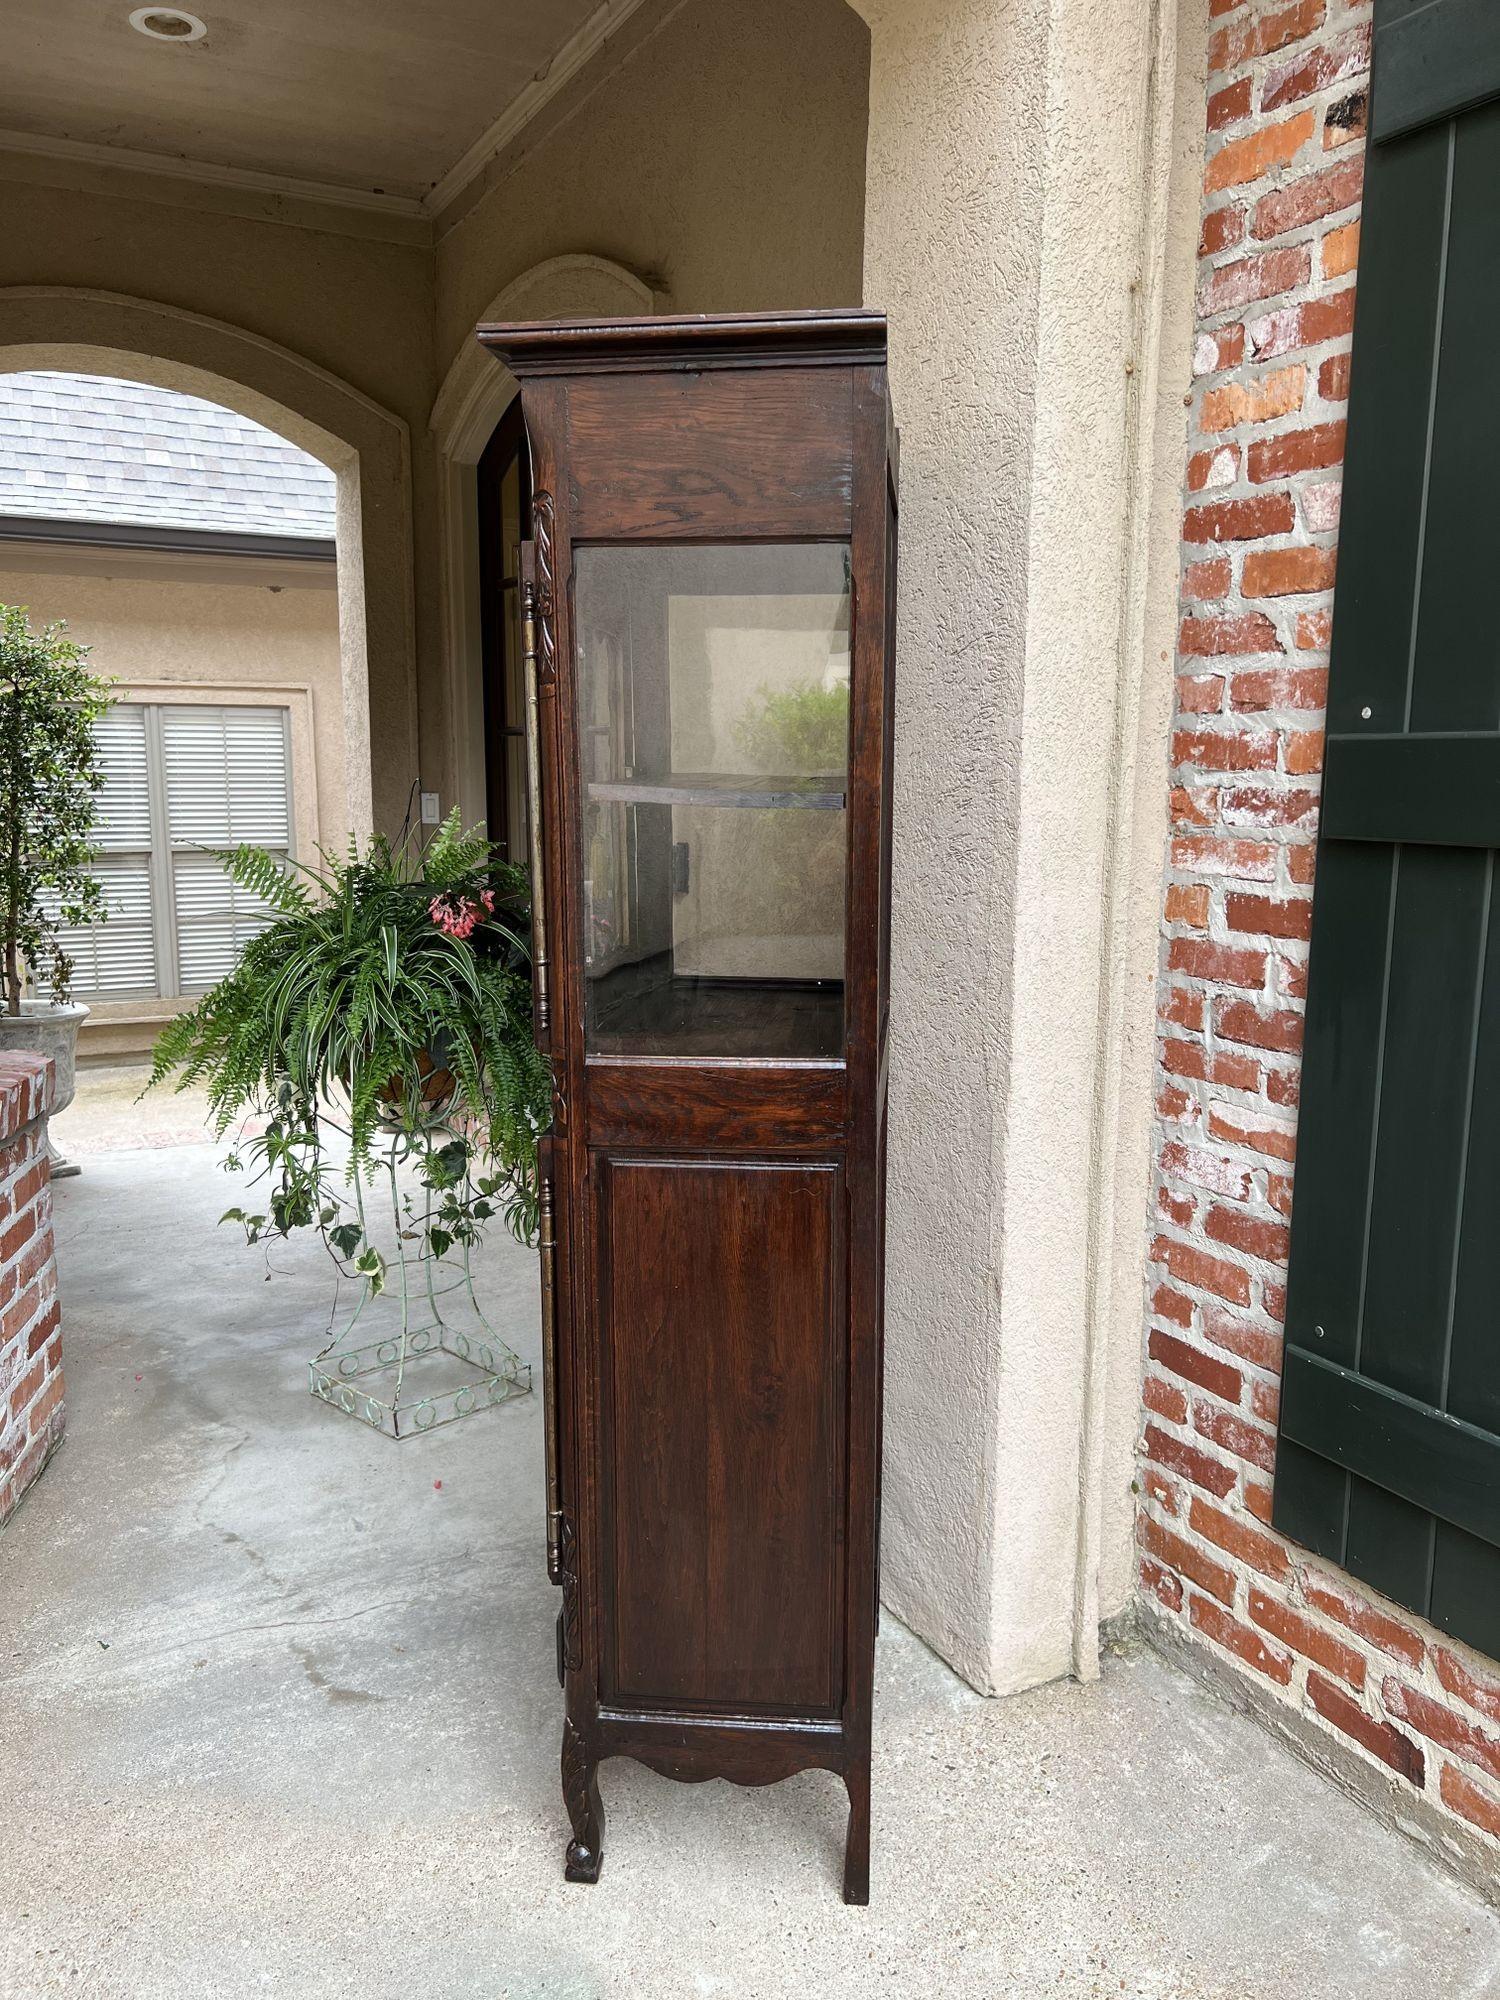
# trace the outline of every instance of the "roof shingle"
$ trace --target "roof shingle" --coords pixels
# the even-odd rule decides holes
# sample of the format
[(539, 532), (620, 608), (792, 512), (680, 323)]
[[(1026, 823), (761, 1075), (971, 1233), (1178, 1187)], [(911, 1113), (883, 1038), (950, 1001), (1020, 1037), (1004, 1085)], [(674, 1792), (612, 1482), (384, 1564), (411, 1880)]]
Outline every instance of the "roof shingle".
[(332, 539), (335, 531), (335, 476), (325, 465), (279, 435), (225, 407), (166, 389), (119, 379), (49, 371), (0, 374), (0, 514)]

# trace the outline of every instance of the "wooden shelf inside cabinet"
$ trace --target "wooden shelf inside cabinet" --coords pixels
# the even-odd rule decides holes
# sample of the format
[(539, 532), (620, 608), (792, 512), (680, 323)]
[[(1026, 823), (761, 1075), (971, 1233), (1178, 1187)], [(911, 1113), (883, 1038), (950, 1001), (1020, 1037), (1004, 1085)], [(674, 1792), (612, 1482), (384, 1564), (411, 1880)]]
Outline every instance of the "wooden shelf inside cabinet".
[(783, 775), (696, 773), (672, 773), (658, 779), (590, 781), (587, 787), (589, 799), (635, 804), (782, 809), (844, 810), (847, 795), (841, 775)]

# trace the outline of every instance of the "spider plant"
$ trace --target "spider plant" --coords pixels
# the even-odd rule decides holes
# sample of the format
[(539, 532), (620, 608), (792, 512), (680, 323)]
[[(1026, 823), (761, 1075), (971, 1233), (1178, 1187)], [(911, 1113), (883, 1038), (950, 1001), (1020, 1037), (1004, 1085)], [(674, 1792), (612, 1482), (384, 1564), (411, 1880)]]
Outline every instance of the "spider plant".
[(522, 1241), (535, 1240), (537, 1140), (550, 1118), (550, 1074), (532, 1039), (528, 883), (523, 871), (501, 860), (483, 834), (464, 831), (455, 812), (424, 846), (411, 836), (394, 843), (381, 836), (311, 867), (244, 846), (219, 857), (232, 879), (267, 905), (271, 920), (247, 945), (235, 970), (166, 1028), (157, 1041), (149, 1088), (172, 1077), (180, 1090), (205, 1082), (216, 1136), (259, 1122), (264, 1129), (236, 1144), (227, 1162), (233, 1169), (253, 1160), (270, 1190), (265, 1214), (228, 1211), (252, 1237), (315, 1226), (337, 1260), (379, 1283), (383, 1260), (365, 1238), (359, 1189), (379, 1154), (382, 1173), (395, 1155), (414, 1162), (426, 1187), (440, 1197), (426, 1224), (435, 1255), (457, 1238), (468, 1244), (497, 1211)]

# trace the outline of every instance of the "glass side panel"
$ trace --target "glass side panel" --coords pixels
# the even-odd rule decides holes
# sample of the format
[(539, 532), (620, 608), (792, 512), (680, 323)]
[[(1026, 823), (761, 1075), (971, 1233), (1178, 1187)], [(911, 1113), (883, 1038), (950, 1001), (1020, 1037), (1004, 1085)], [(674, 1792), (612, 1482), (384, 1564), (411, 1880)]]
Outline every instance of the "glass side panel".
[(591, 1053), (828, 1058), (842, 1053), (850, 630), (848, 552), (842, 543), (702, 547), (583, 547), (575, 550), (575, 624), (578, 664), (586, 1044)]

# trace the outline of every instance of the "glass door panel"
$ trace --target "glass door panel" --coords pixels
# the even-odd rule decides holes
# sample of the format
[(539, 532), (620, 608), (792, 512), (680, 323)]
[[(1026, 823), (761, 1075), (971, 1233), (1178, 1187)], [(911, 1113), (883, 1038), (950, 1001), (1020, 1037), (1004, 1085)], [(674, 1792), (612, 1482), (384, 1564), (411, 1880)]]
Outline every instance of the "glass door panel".
[(842, 1053), (850, 616), (848, 548), (827, 543), (699, 547), (582, 547), (575, 550), (586, 1038), (590, 1053), (827, 1058)]

